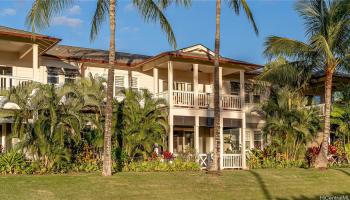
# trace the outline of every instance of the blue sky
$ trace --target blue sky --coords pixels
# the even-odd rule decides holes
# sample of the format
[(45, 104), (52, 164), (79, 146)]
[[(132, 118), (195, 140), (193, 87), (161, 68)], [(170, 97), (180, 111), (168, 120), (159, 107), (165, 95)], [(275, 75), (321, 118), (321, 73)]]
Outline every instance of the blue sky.
[[(243, 13), (238, 17), (223, 3), (222, 9), (221, 44), (221, 55), (228, 57), (260, 64), (264, 64), (266, 61), (262, 54), (264, 41), (267, 36), (275, 35), (304, 40), (304, 33), (302, 20), (294, 10), (294, 1), (282, 0), (252, 0), (248, 1), (259, 28), (260, 34), (256, 36), (251, 26)], [(167, 42), (165, 35), (160, 29), (157, 24), (149, 23), (145, 23), (131, 3), (126, 1), (119, 1), (117, 8), (117, 21), (116, 48), (120, 51), (150, 55), (155, 55), (164, 51), (173, 50)], [(166, 15), (173, 27), (179, 48), (181, 48), (200, 43), (212, 49), (214, 48), (215, 21), (215, 0), (193, 0), (191, 8), (185, 8), (173, 6), (166, 11)], [(108, 49), (109, 33), (107, 23), (104, 24), (97, 39), (93, 43), (89, 39), (90, 23), (95, 7), (95, 0), (79, 0), (76, 4), (69, 8), (59, 15), (55, 16), (50, 27), (40, 33), (60, 38), (62, 39), (62, 44), (103, 49)], [(25, 24), (25, 17), (33, 1), (31, 0), (0, 0), (0, 25), (27, 30)]]

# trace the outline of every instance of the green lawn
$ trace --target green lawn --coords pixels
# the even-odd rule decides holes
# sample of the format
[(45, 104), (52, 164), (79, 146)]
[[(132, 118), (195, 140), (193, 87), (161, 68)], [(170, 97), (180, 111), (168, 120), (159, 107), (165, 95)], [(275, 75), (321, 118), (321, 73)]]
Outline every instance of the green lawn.
[(212, 175), (208, 175), (202, 172), (146, 173), (118, 173), (111, 177), (102, 177), (97, 174), (75, 174), (61, 175), (29, 176), (0, 176), (0, 199), (86, 199), (95, 199), (99, 200), (106, 199), (319, 199), (319, 195), (349, 195), (350, 199), (350, 169), (330, 169), (326, 171), (322, 171), (301, 169), (260, 169), (262, 170), (238, 171), (224, 171), (221, 176)]

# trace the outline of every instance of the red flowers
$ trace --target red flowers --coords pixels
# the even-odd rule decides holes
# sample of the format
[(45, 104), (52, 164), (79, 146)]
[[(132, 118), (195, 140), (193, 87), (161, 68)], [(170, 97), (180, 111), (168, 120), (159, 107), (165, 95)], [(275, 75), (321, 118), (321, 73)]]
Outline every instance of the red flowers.
[(328, 149), (329, 154), (336, 154), (337, 152), (337, 148), (335, 146), (331, 145), (330, 146), (329, 144)]
[(168, 151), (164, 151), (163, 154), (164, 159), (169, 160), (173, 159), (173, 154), (172, 153)]

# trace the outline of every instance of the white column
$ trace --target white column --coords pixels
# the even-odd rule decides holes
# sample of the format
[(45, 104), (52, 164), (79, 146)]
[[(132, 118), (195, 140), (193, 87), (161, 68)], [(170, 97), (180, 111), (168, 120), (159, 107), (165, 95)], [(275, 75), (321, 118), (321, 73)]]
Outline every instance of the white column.
[(198, 108), (198, 64), (193, 64), (193, 78), (194, 94), (194, 106), (197, 110)]
[(244, 85), (245, 85), (244, 71), (240, 71), (240, 95), (242, 111), (242, 135), (241, 133), (242, 139), (242, 152), (241, 150), (242, 158), (242, 167), (243, 169), (247, 169), (246, 162), (246, 148), (245, 144), (246, 132), (246, 121), (245, 104), (245, 89)]
[(158, 68), (154, 67), (153, 70), (153, 91), (154, 95), (158, 95), (159, 91), (159, 85), (158, 72)]
[(195, 117), (194, 135), (194, 146), (197, 154), (198, 152), (199, 154), (199, 117), (197, 114)]
[(33, 80), (36, 81), (40, 81), (39, 79), (40, 77), (38, 76), (40, 76), (38, 71), (39, 63), (38, 58), (39, 60), (38, 53), (38, 44), (33, 44), (32, 58), (33, 70)]
[(173, 124), (173, 115), (169, 114), (169, 126), (168, 141), (168, 150), (173, 153), (173, 127), (174, 129)]
[(223, 119), (224, 118), (220, 117), (220, 170), (224, 169), (223, 168), (223, 162), (224, 146), (223, 131)]
[(168, 61), (168, 92), (169, 100), (168, 98), (169, 108), (169, 126), (168, 143), (169, 151), (172, 152), (173, 152), (173, 117), (172, 113), (173, 101), (173, 63), (172, 61)]
[[(220, 168), (222, 171), (223, 167), (223, 159), (224, 149), (223, 130), (223, 122), (222, 113), (220, 116)], [(219, 67), (219, 88), (220, 104), (220, 112), (222, 108), (222, 98), (223, 88), (222, 83), (223, 85), (222, 74), (222, 67)]]
[(172, 61), (168, 61), (168, 94), (169, 100), (168, 100), (170, 111), (173, 106), (173, 63)]
[(2, 127), (1, 133), (2, 131), (2, 137), (1, 138), (2, 142), (3, 152), (7, 151), (6, 150), (6, 125), (4, 122), (1, 127)]

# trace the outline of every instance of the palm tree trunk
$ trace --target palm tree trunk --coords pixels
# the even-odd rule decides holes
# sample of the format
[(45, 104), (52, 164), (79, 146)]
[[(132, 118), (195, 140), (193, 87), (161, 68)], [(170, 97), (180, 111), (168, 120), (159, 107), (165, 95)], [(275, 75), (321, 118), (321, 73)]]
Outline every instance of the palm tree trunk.
[(328, 154), (328, 143), (330, 132), (330, 120), (331, 104), (332, 84), (333, 70), (334, 72), (333, 67), (328, 67), (326, 71), (325, 90), (325, 106), (324, 127), (323, 140), (322, 142), (320, 151), (316, 159), (315, 163), (315, 167), (318, 168), (327, 168), (328, 160), (327, 158)]
[(111, 149), (111, 140), (112, 118), (112, 108), (114, 77), (115, 54), (115, 0), (110, 0), (109, 10), (110, 26), (110, 40), (109, 61), (109, 65), (107, 85), (107, 98), (105, 114), (105, 125), (104, 142), (103, 165), (103, 170), (102, 175), (105, 176), (111, 176), (112, 172)]
[(220, 28), (221, 0), (216, 0), (216, 24), (215, 45), (215, 50), (214, 71), (214, 156), (212, 164), (209, 169), (212, 171), (220, 170), (220, 137), (220, 128), (221, 130), (220, 123), (221, 114), (220, 111), (220, 87), (219, 78), (220, 80), (219, 73), (219, 68), (220, 46)]

